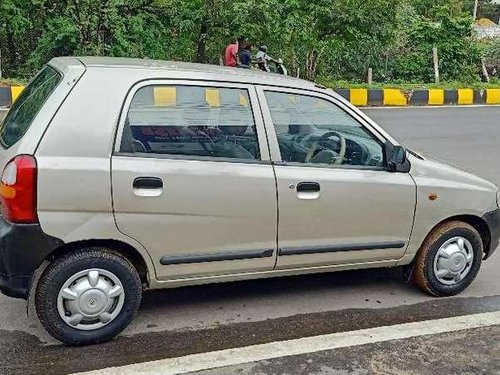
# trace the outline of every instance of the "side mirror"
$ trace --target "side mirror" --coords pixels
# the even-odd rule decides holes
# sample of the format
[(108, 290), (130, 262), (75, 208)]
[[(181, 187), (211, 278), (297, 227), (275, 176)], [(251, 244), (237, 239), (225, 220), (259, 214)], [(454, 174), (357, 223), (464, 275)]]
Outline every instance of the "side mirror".
[(388, 149), (388, 156), (387, 160), (388, 164), (388, 170), (391, 172), (409, 172), (409, 166), (407, 162), (407, 157), (405, 148), (399, 145), (394, 146), (392, 145)]

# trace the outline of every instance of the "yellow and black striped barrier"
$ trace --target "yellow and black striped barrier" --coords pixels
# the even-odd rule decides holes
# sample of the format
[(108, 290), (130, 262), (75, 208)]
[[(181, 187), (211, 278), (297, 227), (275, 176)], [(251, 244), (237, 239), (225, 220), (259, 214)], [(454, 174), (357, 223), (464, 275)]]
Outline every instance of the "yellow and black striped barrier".
[(454, 105), (500, 105), (500, 88), (496, 89), (471, 89), (467, 88), (459, 89), (417, 89), (413, 90), (391, 89), (373, 89), (354, 88), (350, 89), (339, 89), (335, 91), (356, 106), (431, 106)]
[[(339, 89), (333, 90), (357, 106), (432, 106), (455, 105), (500, 105), (500, 88), (490, 89), (472, 89), (468, 88), (458, 89), (416, 89), (412, 90), (394, 89), (374, 89), (353, 88), (349, 89)], [(0, 89), (0, 107), (9, 107), (16, 99), (23, 90), (24, 86), (2, 86)], [(163, 92), (155, 92), (155, 101), (167, 104), (175, 100), (175, 92), (161, 91)], [(215, 89), (207, 93), (207, 102), (212, 103), (218, 102), (218, 95)]]
[(22, 91), (25, 88), (22, 86), (0, 86), (0, 107), (9, 107), (16, 99)]

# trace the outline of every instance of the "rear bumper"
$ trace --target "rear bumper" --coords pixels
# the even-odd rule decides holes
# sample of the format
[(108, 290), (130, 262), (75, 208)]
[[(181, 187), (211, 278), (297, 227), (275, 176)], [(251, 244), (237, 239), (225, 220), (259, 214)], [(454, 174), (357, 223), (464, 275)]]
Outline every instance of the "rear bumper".
[(63, 242), (44, 233), (39, 224), (14, 224), (7, 221), (0, 215), (0, 291), (4, 294), (11, 297), (27, 299), (29, 292), (31, 281), (36, 270), (47, 256), (56, 248), (64, 243)]
[(489, 258), (495, 251), (498, 247), (500, 240), (500, 209), (499, 209), (489, 212), (483, 216), (483, 218), (487, 224), (490, 232), (490, 244), (489, 249), (485, 249), (485, 255), (484, 259)]

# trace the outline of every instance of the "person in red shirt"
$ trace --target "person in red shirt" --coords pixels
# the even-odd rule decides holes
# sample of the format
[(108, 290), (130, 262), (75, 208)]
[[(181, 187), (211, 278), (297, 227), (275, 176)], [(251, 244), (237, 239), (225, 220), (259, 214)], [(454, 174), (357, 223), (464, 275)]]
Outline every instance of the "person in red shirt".
[(225, 52), (225, 66), (233, 67), (237, 67), (238, 65), (238, 59), (239, 43), (237, 38), (232, 39), (232, 43), (227, 46)]

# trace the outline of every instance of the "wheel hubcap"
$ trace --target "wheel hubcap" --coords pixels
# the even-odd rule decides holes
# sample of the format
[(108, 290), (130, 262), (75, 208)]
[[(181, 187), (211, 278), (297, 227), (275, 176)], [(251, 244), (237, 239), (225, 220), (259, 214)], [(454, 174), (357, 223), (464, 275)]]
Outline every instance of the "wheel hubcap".
[(100, 328), (109, 323), (119, 314), (123, 307), (125, 298), (123, 286), (119, 279), (112, 273), (108, 271), (100, 269), (89, 269), (77, 273), (70, 277), (63, 285), (60, 290), (57, 301), (57, 307), (60, 316), (65, 323), (74, 328), (81, 330), (92, 330)]
[(474, 254), (472, 245), (465, 237), (454, 237), (445, 242), (440, 248), (436, 254), (434, 261), (434, 273), (439, 282), (448, 285), (453, 285), (463, 280), (469, 272), (472, 266), (474, 259)]

